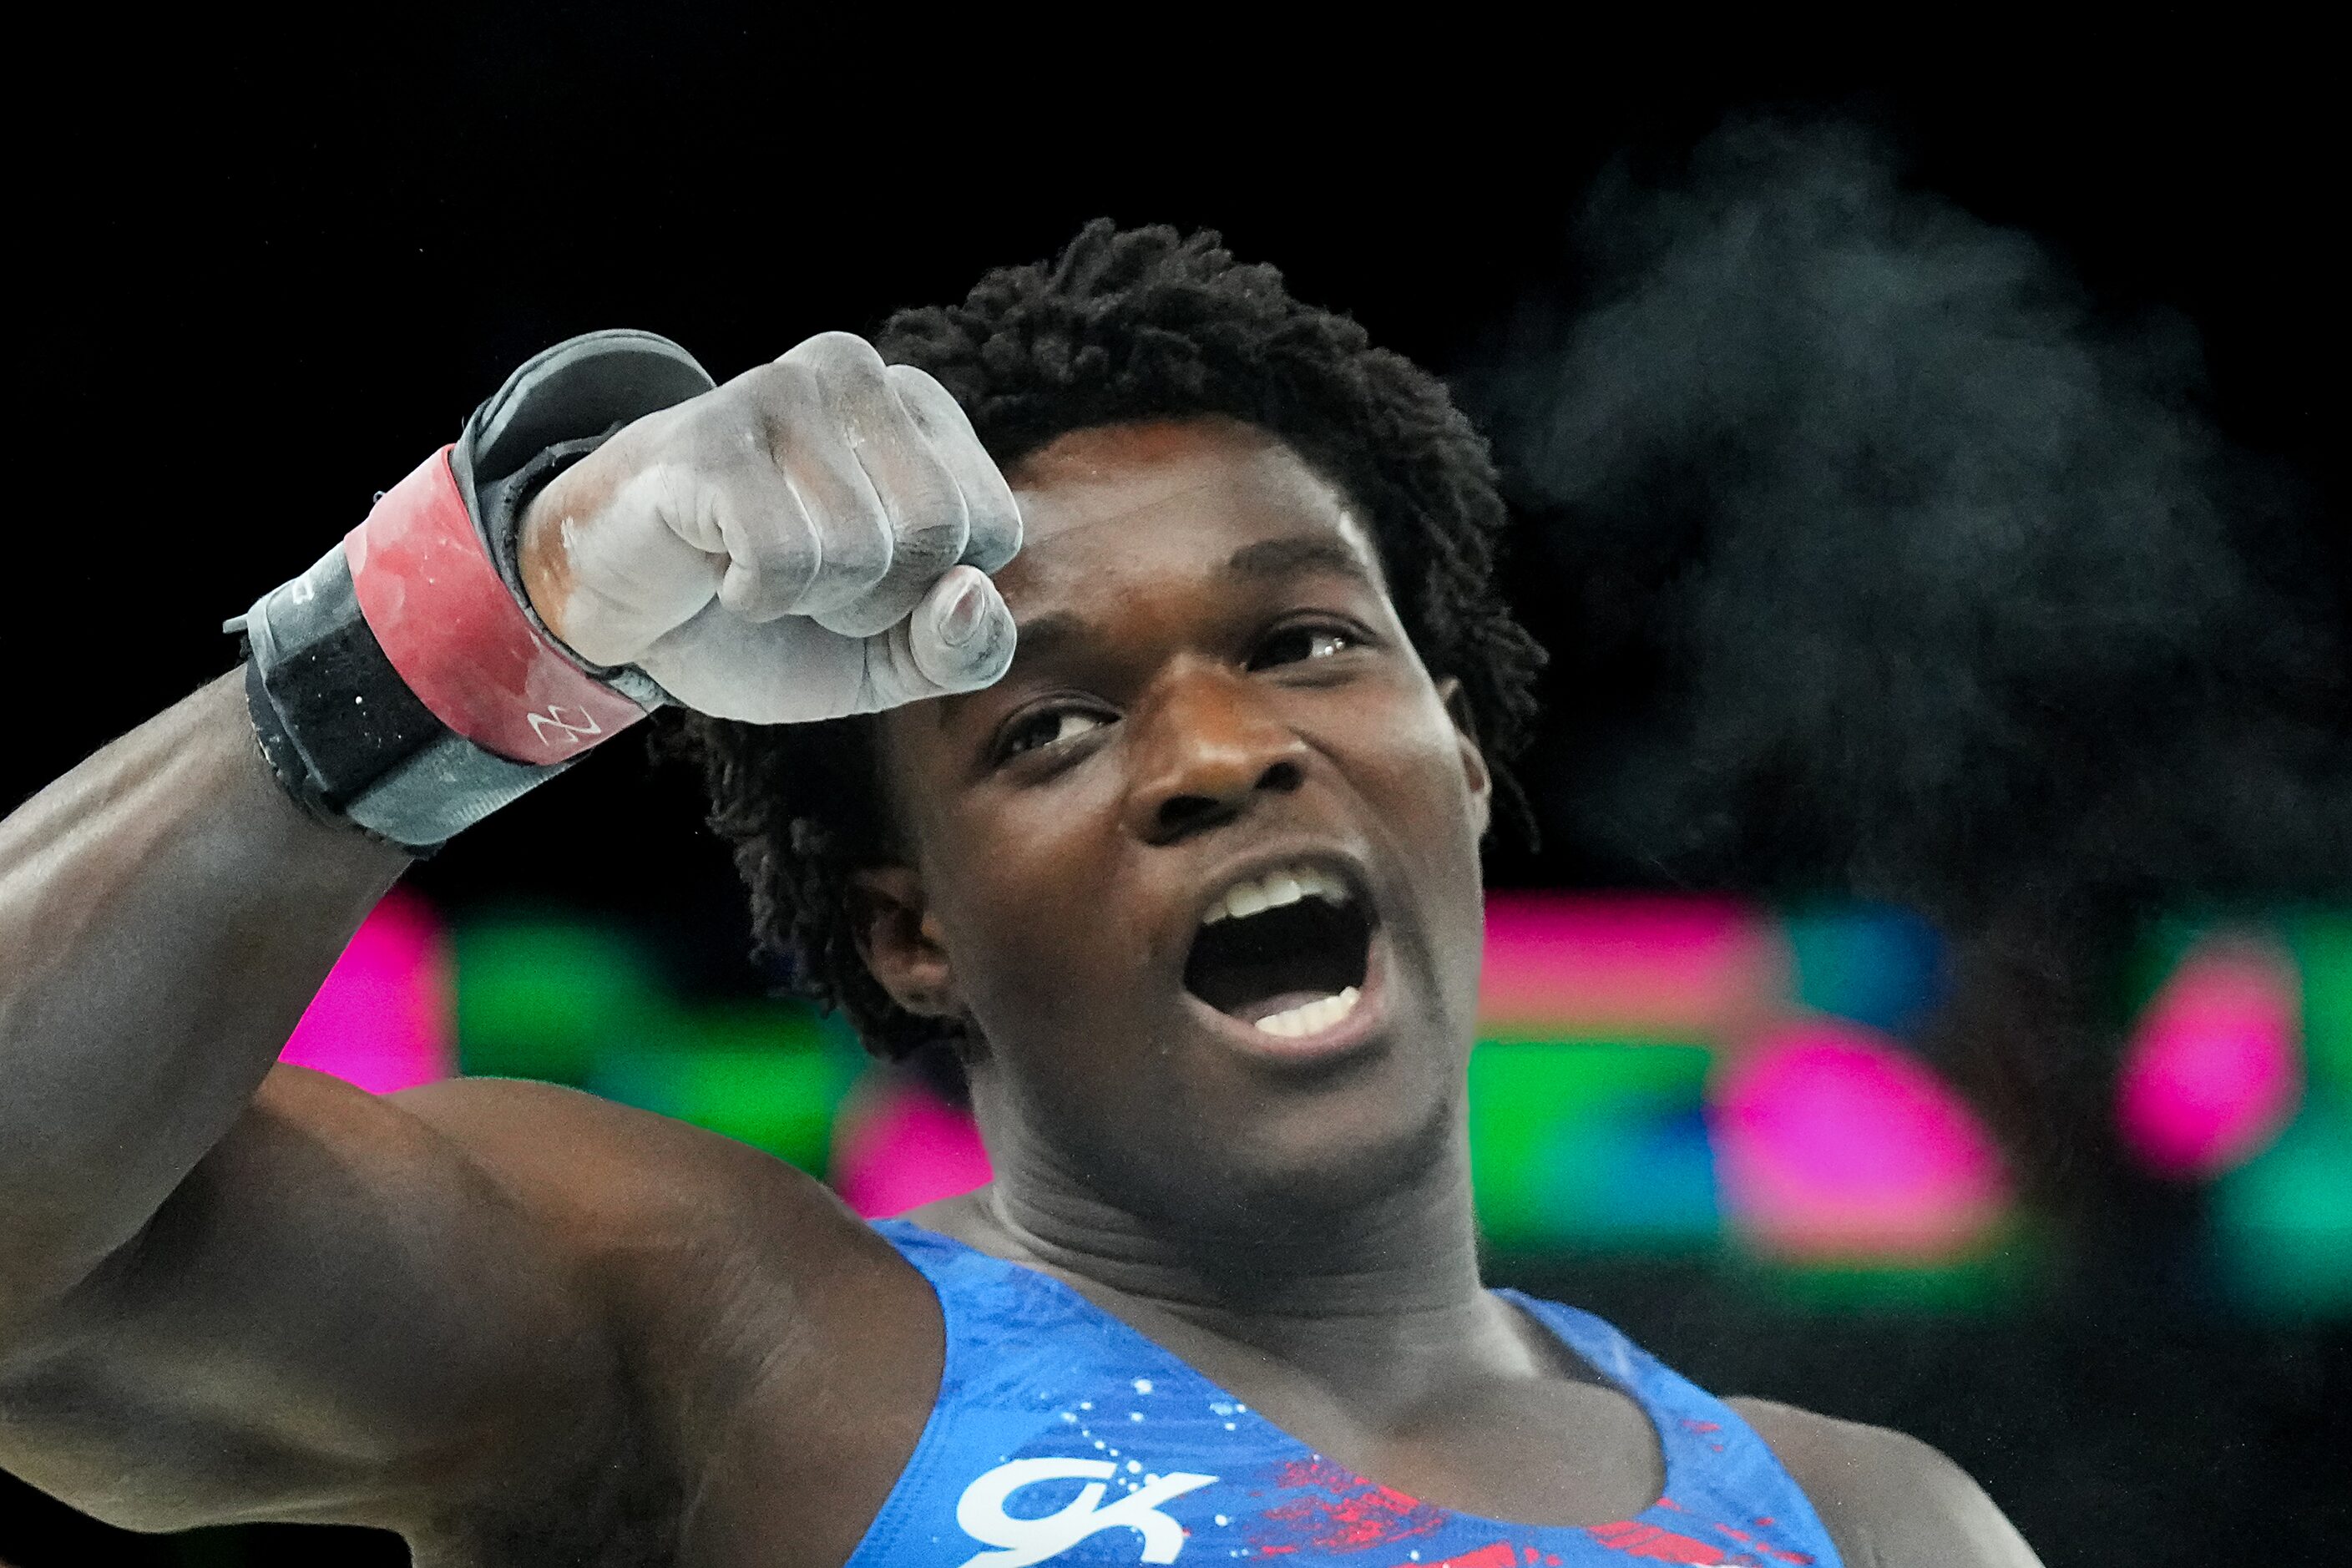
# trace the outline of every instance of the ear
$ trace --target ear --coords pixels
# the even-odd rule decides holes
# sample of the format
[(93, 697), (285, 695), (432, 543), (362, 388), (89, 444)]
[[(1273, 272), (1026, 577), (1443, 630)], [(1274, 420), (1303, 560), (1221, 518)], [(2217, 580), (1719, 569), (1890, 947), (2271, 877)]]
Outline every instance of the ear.
[(1470, 795), (1479, 838), (1485, 838), (1491, 824), (1492, 779), (1476, 736), (1475, 717), (1463, 685), (1457, 678), (1448, 676), (1437, 681), (1437, 689), (1454, 730), (1466, 785)]
[(923, 1017), (961, 1018), (966, 1016), (937, 917), (930, 912), (919, 876), (908, 867), (866, 868), (850, 874), (851, 922), (859, 953), (877, 983), (904, 1010)]

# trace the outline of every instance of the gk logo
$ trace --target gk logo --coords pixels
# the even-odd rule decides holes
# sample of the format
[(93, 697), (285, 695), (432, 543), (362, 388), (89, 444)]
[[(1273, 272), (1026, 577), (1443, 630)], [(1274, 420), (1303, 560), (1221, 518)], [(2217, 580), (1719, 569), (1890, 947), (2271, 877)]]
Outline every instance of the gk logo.
[[(1158, 1505), (1217, 1480), (1214, 1476), (1180, 1472), (1156, 1477), (1106, 1507), (1098, 1506), (1118, 1468), (1113, 1461), (1044, 1457), (1011, 1461), (984, 1473), (967, 1487), (957, 1507), (957, 1522), (969, 1535), (999, 1549), (975, 1553), (961, 1568), (1024, 1568), (1047, 1560), (1101, 1531), (1125, 1527), (1142, 1536), (1141, 1563), (1173, 1563), (1186, 1541), (1184, 1531)], [(1012, 1493), (1041, 1481), (1073, 1479), (1087, 1480), (1077, 1498), (1056, 1512), (1034, 1518), (1014, 1517), (1004, 1510)]]
[(594, 736), (604, 732), (593, 715), (581, 710), (578, 722), (564, 720), (561, 715), (570, 710), (562, 705), (552, 704), (545, 714), (535, 711), (528, 712), (526, 716), (534, 734), (542, 743), (546, 743), (551, 730), (561, 735), (564, 744), (576, 744), (583, 737)]

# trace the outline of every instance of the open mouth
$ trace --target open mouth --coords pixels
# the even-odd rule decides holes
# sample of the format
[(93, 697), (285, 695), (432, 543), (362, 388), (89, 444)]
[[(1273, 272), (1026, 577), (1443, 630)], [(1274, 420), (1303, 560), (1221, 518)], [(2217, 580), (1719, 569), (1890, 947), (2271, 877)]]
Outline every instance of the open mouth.
[(1209, 910), (1194, 937), (1182, 976), (1186, 989), (1214, 1009), (1277, 1037), (1299, 1037), (1319, 1033), (1335, 1026), (1355, 1010), (1366, 977), (1372, 926), (1360, 902), (1338, 878), (1312, 867), (1285, 867), (1237, 884)]

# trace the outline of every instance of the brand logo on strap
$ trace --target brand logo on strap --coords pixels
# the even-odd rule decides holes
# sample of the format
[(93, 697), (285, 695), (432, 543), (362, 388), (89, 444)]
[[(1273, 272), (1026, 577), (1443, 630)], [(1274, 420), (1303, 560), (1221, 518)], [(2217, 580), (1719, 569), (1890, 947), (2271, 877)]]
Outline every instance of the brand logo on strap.
[[(961, 1568), (1024, 1568), (1045, 1561), (1105, 1530), (1129, 1528), (1141, 1535), (1141, 1564), (1173, 1563), (1186, 1541), (1185, 1531), (1159, 1505), (1216, 1481), (1213, 1476), (1181, 1472), (1153, 1476), (1105, 1507), (1103, 1500), (1119, 1467), (1109, 1461), (1064, 1457), (1012, 1460), (980, 1476), (966, 1488), (957, 1506), (957, 1522), (969, 1535), (996, 1549), (971, 1556)], [(1016, 1491), (1040, 1482), (1083, 1479), (1087, 1483), (1076, 1499), (1055, 1512), (1035, 1518), (1009, 1515), (1005, 1504)]]
[[(575, 745), (583, 738), (601, 735), (604, 731), (593, 716), (583, 709), (572, 709), (551, 703), (546, 712), (530, 711), (525, 716), (534, 734), (542, 743), (547, 743), (551, 731), (561, 736), (562, 744)], [(564, 718), (567, 713), (576, 716), (572, 719)]]

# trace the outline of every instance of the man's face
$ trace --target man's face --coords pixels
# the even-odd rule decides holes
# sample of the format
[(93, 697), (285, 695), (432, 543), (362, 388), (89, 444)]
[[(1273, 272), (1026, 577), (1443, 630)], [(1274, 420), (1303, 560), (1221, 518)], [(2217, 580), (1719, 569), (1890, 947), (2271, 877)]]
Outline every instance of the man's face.
[(1226, 419), (1188, 419), (1074, 432), (1013, 468), (1027, 542), (997, 580), (1020, 626), (1020, 649), (1008, 675), (989, 690), (893, 711), (881, 723), (883, 769), (919, 893), (920, 937), (875, 943), (876, 973), (904, 1000), (971, 1016), (986, 1040), (974, 1095), (1001, 1171), (1040, 1161), (1139, 1214), (1197, 1204), (1346, 1203), (1376, 1194), (1439, 1146), (1454, 1120), (1473, 1022), (1482, 933), (1478, 844), (1486, 818), (1487, 777), (1475, 748), (1404, 636), (1368, 530), (1350, 502), (1267, 434)]

